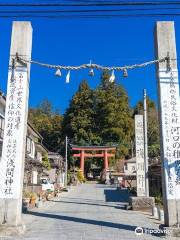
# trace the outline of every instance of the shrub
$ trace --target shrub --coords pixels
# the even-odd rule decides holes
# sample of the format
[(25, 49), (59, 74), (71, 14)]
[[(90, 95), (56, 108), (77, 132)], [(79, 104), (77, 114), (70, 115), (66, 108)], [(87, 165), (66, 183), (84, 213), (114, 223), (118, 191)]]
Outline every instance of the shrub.
[(43, 167), (44, 167), (48, 170), (52, 169), (51, 168), (51, 165), (48, 158), (47, 154), (45, 155), (44, 155), (42, 159), (42, 163)]
[(77, 178), (80, 183), (86, 182), (85, 181), (85, 179), (81, 170), (78, 170), (77, 174)]
[(31, 192), (25, 191), (23, 191), (23, 198), (31, 198)]

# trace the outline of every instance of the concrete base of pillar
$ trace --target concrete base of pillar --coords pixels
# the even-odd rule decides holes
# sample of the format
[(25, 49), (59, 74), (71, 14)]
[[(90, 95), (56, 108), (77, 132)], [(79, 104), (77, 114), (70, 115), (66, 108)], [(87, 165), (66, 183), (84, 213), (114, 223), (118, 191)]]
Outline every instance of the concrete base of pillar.
[(0, 227), (0, 238), (2, 238), (10, 236), (16, 237), (14, 236), (19, 236), (25, 233), (26, 227), (24, 224), (16, 226), (12, 226), (4, 224), (1, 224)]
[(147, 210), (152, 211), (152, 207), (156, 204), (155, 203), (154, 197), (135, 197), (133, 196), (129, 198), (129, 203), (132, 208), (132, 210)]

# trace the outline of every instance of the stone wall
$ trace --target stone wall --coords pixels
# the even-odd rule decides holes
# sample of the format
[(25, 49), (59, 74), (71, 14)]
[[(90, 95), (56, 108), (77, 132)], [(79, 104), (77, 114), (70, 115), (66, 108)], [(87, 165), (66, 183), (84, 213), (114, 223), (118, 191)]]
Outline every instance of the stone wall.
[(130, 197), (129, 199), (129, 203), (132, 208), (132, 210), (151, 210), (152, 208), (155, 204), (155, 202), (154, 197)]

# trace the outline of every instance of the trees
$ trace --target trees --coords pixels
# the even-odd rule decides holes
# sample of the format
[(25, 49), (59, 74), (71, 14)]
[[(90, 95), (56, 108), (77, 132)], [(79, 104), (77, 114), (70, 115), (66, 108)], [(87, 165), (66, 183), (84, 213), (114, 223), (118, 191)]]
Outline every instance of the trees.
[[(147, 133), (148, 139), (148, 150), (149, 156), (150, 158), (159, 157), (160, 155), (160, 142), (158, 117), (158, 115), (155, 103), (149, 98), (147, 98), (147, 119), (148, 135)], [(139, 101), (136, 106), (134, 110), (134, 114), (143, 114), (143, 102), (141, 101)]]
[(59, 151), (60, 149), (61, 140), (62, 128), (62, 121), (63, 117), (59, 114), (53, 110), (52, 104), (46, 99), (47, 100), (43, 100), (37, 108), (31, 108), (29, 111), (29, 120), (38, 132), (43, 136), (44, 140), (44, 142), (49, 150), (52, 151)]
[(91, 90), (88, 85), (86, 81), (82, 81), (80, 85), (78, 90), (73, 97), (67, 110), (64, 115), (63, 126), (63, 135), (72, 138), (75, 144), (84, 145), (91, 145), (108, 144), (117, 143), (119, 156), (125, 156), (129, 153), (130, 139), (131, 141), (133, 123), (132, 118), (131, 110), (129, 106), (127, 94), (122, 86), (109, 82), (109, 72), (103, 72), (101, 79), (101, 84), (95, 90)]
[(120, 85), (113, 83), (109, 82), (109, 77), (110, 77), (108, 72), (103, 72), (101, 79), (101, 83), (99, 87), (94, 91), (95, 99), (95, 105), (94, 103), (95, 111), (95, 121), (96, 131), (101, 138), (103, 143), (107, 143), (109, 144), (114, 143), (118, 143), (118, 157), (122, 157), (128, 155), (130, 146), (130, 143), (133, 132), (132, 130), (133, 126), (132, 116), (130, 106), (129, 108), (128, 96), (124, 88)]
[(99, 140), (94, 131), (95, 126), (94, 121), (94, 108), (93, 95), (93, 91), (89, 88), (88, 84), (85, 80), (81, 82), (81, 83), (78, 90), (73, 97), (71, 101), (69, 106), (64, 115), (63, 126), (63, 136), (67, 135), (68, 137), (73, 139), (74, 143), (82, 145), (90, 144), (94, 144), (94, 143)]
[(44, 155), (42, 159), (42, 163), (43, 167), (47, 169), (48, 170), (52, 169), (51, 168), (51, 165), (48, 158), (48, 157), (47, 153), (46, 155)]

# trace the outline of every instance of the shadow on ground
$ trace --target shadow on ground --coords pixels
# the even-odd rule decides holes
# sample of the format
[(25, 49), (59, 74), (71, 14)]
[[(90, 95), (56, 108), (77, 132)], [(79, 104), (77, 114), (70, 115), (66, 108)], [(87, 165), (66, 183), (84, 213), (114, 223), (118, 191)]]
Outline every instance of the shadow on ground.
[(53, 219), (57, 219), (62, 220), (75, 222), (80, 223), (86, 224), (90, 224), (99, 226), (108, 227), (122, 229), (130, 231), (134, 231), (135, 230), (137, 226), (126, 225), (124, 224), (108, 222), (104, 221), (89, 219), (80, 218), (76, 217), (60, 215), (55, 214), (45, 213), (29, 211), (26, 213), (29, 214), (40, 217), (44, 217)]
[[(125, 224), (117, 223), (103, 221), (90, 219), (79, 218), (77, 217), (67, 216), (47, 213), (43, 213), (39, 212), (28, 211), (28, 213), (26, 213), (34, 216), (43, 217), (51, 219), (56, 219), (65, 221), (69, 221), (78, 223), (89, 224), (103, 227), (107, 227), (119, 229), (130, 231), (134, 232), (135, 230), (138, 226), (135, 225), (135, 226)], [(159, 236), (159, 234), (151, 234), (149, 235)], [(152, 230), (153, 229), (148, 229), (150, 230)], [(146, 228), (147, 231), (148, 228)]]
[(129, 193), (127, 189), (106, 189), (104, 190), (105, 198), (106, 202), (119, 202), (119, 203), (121, 202), (126, 203), (124, 202), (128, 203), (129, 201)]
[(110, 204), (105, 204), (105, 201), (104, 203), (88, 202), (84, 201), (84, 203), (82, 198), (81, 201), (78, 202), (74, 201), (65, 200), (59, 199), (61, 200), (48, 200), (54, 202), (73, 204), (82, 205), (98, 206), (113, 207), (118, 207), (124, 209), (124, 204), (119, 203), (119, 204), (114, 205)]

